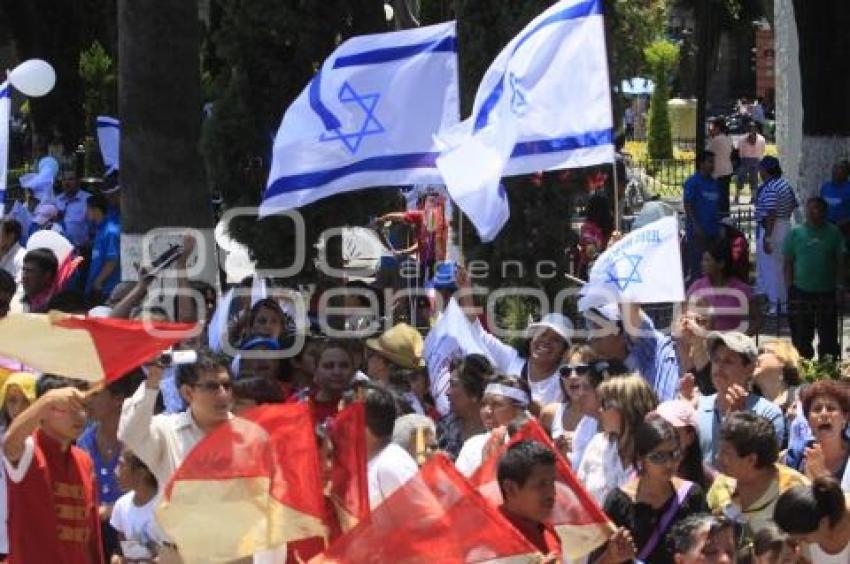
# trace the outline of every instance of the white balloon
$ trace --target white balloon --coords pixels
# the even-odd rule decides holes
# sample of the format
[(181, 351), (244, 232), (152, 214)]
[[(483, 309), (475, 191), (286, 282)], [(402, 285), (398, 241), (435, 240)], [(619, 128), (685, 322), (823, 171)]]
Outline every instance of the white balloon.
[(58, 233), (51, 230), (42, 230), (34, 232), (27, 242), (27, 251), (40, 248), (50, 249), (57, 258), (57, 262), (61, 265), (73, 250), (73, 246), (68, 240)]
[(38, 97), (43, 96), (52, 90), (56, 81), (56, 75), (52, 66), (44, 60), (38, 59), (30, 59), (20, 64), (9, 73), (8, 78), (13, 87), (22, 93), (30, 97)]

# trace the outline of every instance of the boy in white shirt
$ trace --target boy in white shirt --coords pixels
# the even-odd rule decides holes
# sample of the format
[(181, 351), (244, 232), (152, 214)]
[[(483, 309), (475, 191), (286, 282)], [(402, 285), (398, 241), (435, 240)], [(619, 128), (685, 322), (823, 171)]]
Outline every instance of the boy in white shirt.
[(157, 480), (144, 463), (129, 450), (125, 450), (120, 456), (117, 473), (121, 488), (127, 492), (115, 502), (109, 523), (119, 532), (124, 560), (153, 559), (157, 551), (157, 546), (165, 540), (156, 523), (154, 513), (159, 500)]

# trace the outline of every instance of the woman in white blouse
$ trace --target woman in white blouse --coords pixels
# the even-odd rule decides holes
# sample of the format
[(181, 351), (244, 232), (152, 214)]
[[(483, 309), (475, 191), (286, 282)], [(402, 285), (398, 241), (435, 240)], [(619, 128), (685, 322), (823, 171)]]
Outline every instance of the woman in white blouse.
[(641, 376), (635, 374), (627, 376), (615, 377), (605, 381), (597, 389), (600, 405), (600, 423), (602, 430), (588, 444), (576, 475), (583, 483), (590, 494), (601, 504), (609, 492), (625, 483), (634, 472), (635, 453), (634, 436), (635, 431), (649, 413), (657, 407), (658, 401), (654, 391)]

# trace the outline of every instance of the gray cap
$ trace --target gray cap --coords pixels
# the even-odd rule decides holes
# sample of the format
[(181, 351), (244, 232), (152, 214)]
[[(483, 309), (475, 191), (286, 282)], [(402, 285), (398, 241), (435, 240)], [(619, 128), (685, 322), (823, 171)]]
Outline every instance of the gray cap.
[(713, 352), (716, 347), (721, 343), (731, 350), (743, 355), (754, 361), (758, 356), (758, 350), (755, 342), (752, 338), (741, 332), (727, 332), (713, 331), (708, 334), (707, 339), (708, 348), (709, 352)]

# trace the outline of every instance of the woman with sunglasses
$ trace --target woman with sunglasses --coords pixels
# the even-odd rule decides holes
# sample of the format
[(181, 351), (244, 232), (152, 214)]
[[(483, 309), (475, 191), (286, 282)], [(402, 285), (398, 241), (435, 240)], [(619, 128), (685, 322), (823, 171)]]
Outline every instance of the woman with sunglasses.
[(628, 528), (637, 548), (637, 560), (657, 564), (673, 563), (674, 559), (666, 537), (674, 524), (691, 515), (707, 511), (703, 488), (695, 483), (680, 479), (676, 476), (682, 453), (676, 429), (660, 416), (651, 413), (637, 429), (635, 435), (635, 457), (637, 461), (637, 475), (621, 486), (612, 490), (605, 499), (604, 510), (616, 525)]
[(605, 381), (599, 386), (597, 392), (600, 403), (600, 422), (602, 430), (593, 437), (587, 447), (577, 471), (577, 476), (584, 484), (587, 490), (598, 502), (602, 503), (610, 491), (626, 483), (634, 471), (635, 457), (635, 433), (647, 415), (657, 407), (658, 401), (655, 393), (643, 377), (635, 374), (627, 376), (618, 376)]
[(570, 348), (565, 358), (566, 362), (559, 369), (562, 390), (567, 401), (559, 403), (553, 403), (545, 406), (540, 415), (540, 423), (548, 432), (565, 457), (575, 466), (579, 464), (585, 449), (591, 438), (597, 433), (599, 405), (595, 389), (604, 377), (597, 368), (597, 357), (590, 347), (577, 345)]
[(523, 380), (513, 376), (498, 375), (489, 381), (485, 389), (480, 411), (481, 419), (487, 431), (469, 438), (463, 445), (455, 463), (458, 470), (467, 477), (472, 475), (481, 464), (485, 457), (483, 452), (489, 447), (507, 439), (506, 426), (517, 419), (525, 416), (531, 404), (531, 394), (528, 384)]

